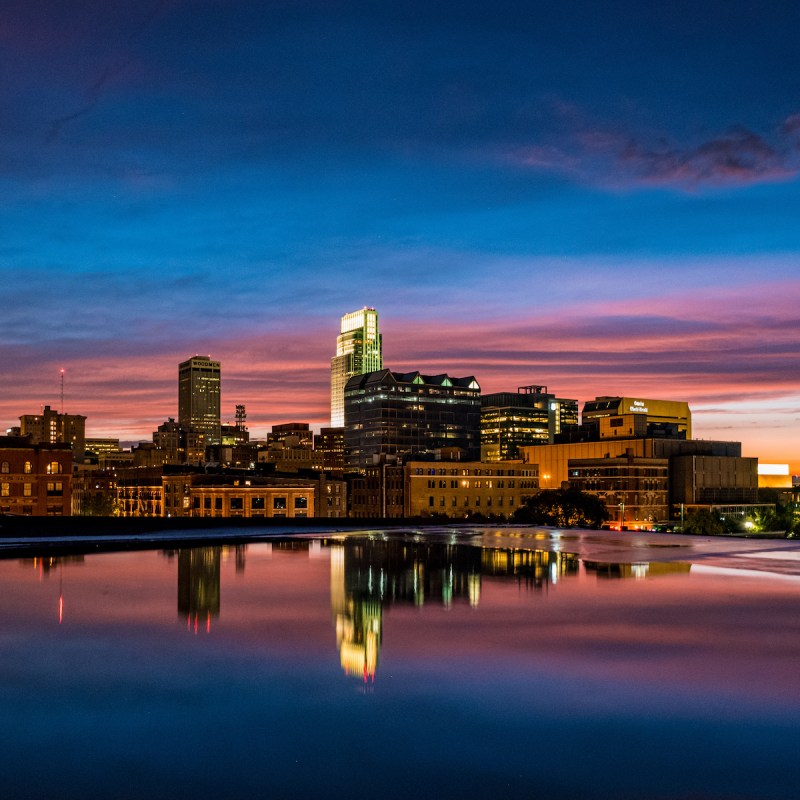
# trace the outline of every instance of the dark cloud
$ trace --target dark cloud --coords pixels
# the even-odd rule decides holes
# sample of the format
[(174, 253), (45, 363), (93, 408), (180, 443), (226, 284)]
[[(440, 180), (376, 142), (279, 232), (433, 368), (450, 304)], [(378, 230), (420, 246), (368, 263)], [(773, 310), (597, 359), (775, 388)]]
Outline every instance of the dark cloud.
[(800, 143), (800, 114), (791, 115), (767, 137), (741, 126), (698, 143), (683, 145), (671, 142), (666, 135), (651, 136), (649, 140), (615, 128), (606, 128), (588, 119), (572, 106), (568, 115), (559, 104), (553, 112), (566, 127), (558, 142), (547, 142), (517, 149), (515, 159), (531, 168), (563, 172), (579, 180), (621, 188), (651, 185), (671, 186), (686, 190), (718, 186), (739, 186), (794, 179), (800, 172), (800, 160), (796, 152)]
[(772, 146), (763, 138), (748, 130), (738, 130), (685, 149), (671, 148), (648, 150), (634, 144), (621, 153), (620, 162), (631, 170), (645, 182), (693, 186), (705, 184), (745, 184), (790, 178), (797, 174), (798, 165), (790, 163), (786, 155)]

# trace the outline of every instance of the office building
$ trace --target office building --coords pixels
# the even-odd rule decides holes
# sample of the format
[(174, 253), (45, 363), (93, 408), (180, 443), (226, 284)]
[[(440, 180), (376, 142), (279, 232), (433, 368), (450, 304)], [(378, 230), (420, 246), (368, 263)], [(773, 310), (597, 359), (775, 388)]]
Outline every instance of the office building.
[(382, 457), (392, 456), (405, 458), (412, 455), (443, 459), (480, 460), (480, 386), (473, 376), (458, 378), (443, 374), (431, 376), (417, 372), (401, 373), (386, 369), (350, 378), (345, 388), (345, 468), (357, 470), (379, 463)]
[(341, 476), (344, 471), (344, 427), (322, 427), (319, 434), (314, 436), (314, 450), (322, 454), (323, 460), (323, 469), (330, 474)]
[(654, 522), (669, 520), (669, 460), (665, 458), (647, 458), (634, 456), (631, 451), (617, 457), (577, 459), (570, 459), (568, 463), (570, 486), (598, 496), (604, 503), (608, 511), (611, 526), (620, 529), (649, 529)]
[(521, 457), (524, 462), (538, 465), (540, 489), (558, 489), (569, 482), (569, 464), (571, 460), (614, 458), (631, 455), (637, 458), (671, 458), (678, 455), (709, 455), (741, 458), (741, 443), (735, 442), (704, 440), (665, 439), (649, 437), (622, 437), (608, 439), (534, 446), (521, 448)]
[(206, 445), (219, 443), (221, 438), (220, 390), (221, 378), (220, 362), (212, 360), (208, 357), (195, 356), (179, 364), (178, 419), (178, 424), (204, 434)]
[(555, 435), (578, 426), (578, 401), (557, 398), (548, 392), (546, 386), (529, 385), (518, 388), (517, 392), (500, 392), (483, 395), (481, 399), (481, 459), (485, 461), (501, 461), (517, 459), (520, 447), (541, 443), (553, 443)]
[(331, 427), (340, 427), (344, 425), (344, 388), (350, 378), (354, 376), (381, 370), (383, 366), (382, 357), (382, 339), (378, 324), (378, 312), (373, 308), (366, 307), (342, 316), (336, 346), (336, 354), (331, 360)]
[[(599, 422), (604, 419), (609, 425), (614, 426), (608, 418), (620, 418), (630, 415), (643, 418), (648, 429), (647, 435), (657, 434), (659, 428), (674, 426), (676, 434), (687, 439), (691, 439), (691, 414), (688, 403), (681, 401), (659, 400), (630, 397), (601, 396), (584, 403), (581, 419), (583, 425), (592, 422)], [(622, 426), (626, 422), (619, 422), (615, 424)]]
[(85, 452), (85, 425), (86, 417), (82, 415), (60, 413), (46, 404), (41, 414), (29, 414), (20, 416), (20, 435), (29, 436), (32, 444), (54, 444), (61, 443), (70, 445), (73, 452), (73, 460), (79, 462), (83, 460)]
[(538, 492), (537, 467), (517, 461), (505, 463), (420, 461), (408, 460), (403, 465), (389, 464), (369, 467), (351, 481), (351, 516), (357, 518), (389, 519), (440, 516), (457, 519), (480, 515), (489, 518), (508, 518)]

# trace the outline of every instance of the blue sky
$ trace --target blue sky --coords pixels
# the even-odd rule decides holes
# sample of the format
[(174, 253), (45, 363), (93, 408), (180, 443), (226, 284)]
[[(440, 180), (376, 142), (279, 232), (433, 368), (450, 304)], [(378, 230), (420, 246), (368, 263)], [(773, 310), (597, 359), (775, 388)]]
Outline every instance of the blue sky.
[(199, 351), (223, 360), (223, 406), (245, 401), (254, 434), (291, 418), (326, 423), (329, 366), (340, 314), (366, 304), (381, 312), (386, 366), (476, 375), (489, 392), (535, 382), (578, 400), (618, 393), (686, 399), (695, 411), (695, 430), (707, 438), (743, 438), (746, 454), (800, 465), (797, 451), (800, 215), (800, 68), (796, 56), (800, 9), (795, 3), (481, 2), (55, 2), (7, 1), (0, 19), (0, 259), (6, 302), (0, 321), (0, 409), (7, 424), (58, 398), (58, 369), (67, 369), (67, 410), (87, 414), (89, 432), (138, 439), (176, 411), (176, 363)]

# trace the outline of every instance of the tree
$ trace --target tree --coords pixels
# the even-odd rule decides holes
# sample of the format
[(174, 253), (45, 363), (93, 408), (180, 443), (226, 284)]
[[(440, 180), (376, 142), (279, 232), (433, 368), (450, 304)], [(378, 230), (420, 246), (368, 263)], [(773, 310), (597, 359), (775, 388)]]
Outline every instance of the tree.
[(543, 490), (528, 500), (525, 505), (514, 512), (514, 521), (518, 522), (563, 527), (599, 528), (609, 515), (604, 503), (596, 496), (573, 488), (567, 489)]
[(707, 509), (696, 509), (689, 513), (685, 520), (682, 532), (693, 535), (721, 535), (725, 532), (725, 528), (719, 517)]
[(101, 494), (92, 494), (84, 497), (81, 509), (81, 516), (114, 516), (116, 513), (116, 501), (111, 495), (107, 493)]

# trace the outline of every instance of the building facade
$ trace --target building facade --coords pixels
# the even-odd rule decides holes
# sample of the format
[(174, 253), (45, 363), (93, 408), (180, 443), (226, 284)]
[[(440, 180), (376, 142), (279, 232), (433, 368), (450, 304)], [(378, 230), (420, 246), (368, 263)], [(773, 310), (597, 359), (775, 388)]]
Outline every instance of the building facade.
[(72, 450), (69, 444), (32, 443), (30, 437), (0, 436), (0, 514), (8, 514), (28, 516), (67, 516), (71, 515), (72, 489)]
[(366, 468), (363, 473), (353, 478), (351, 484), (351, 516), (355, 518), (385, 519), (442, 516), (454, 519), (462, 519), (477, 515), (488, 517), (509, 517), (538, 491), (537, 467), (517, 461), (498, 463), (477, 461), (463, 462), (419, 461), (411, 460), (404, 464), (388, 463)]
[(414, 455), (427, 455), (445, 458), (447, 453), (465, 460), (478, 460), (480, 456), (480, 386), (473, 376), (458, 378), (444, 374), (431, 376), (417, 372), (403, 373), (382, 370), (352, 377), (345, 388), (345, 469), (359, 470), (380, 462), (386, 456), (406, 457)]
[(758, 500), (758, 459), (753, 457), (729, 458), (711, 455), (687, 455), (678, 455), (672, 459), (672, 469), (671, 498), (674, 505), (706, 505), (711, 506), (756, 504)]
[(205, 444), (218, 444), (221, 440), (221, 371), (220, 362), (212, 360), (208, 357), (195, 356), (179, 364), (178, 393), (178, 424), (205, 435)]
[(344, 388), (351, 377), (383, 369), (382, 340), (378, 323), (378, 312), (373, 308), (366, 307), (342, 316), (336, 346), (336, 354), (331, 360), (331, 427), (340, 427), (344, 425)]
[(239, 474), (231, 473), (206, 474), (183, 468), (131, 469), (119, 474), (117, 480), (117, 509), (120, 516), (284, 518), (306, 518), (315, 517), (338, 518), (346, 516), (346, 487), (344, 481), (330, 479), (325, 476), (310, 478), (283, 476), (264, 477), (246, 473)]
[(327, 472), (341, 477), (344, 471), (344, 427), (322, 427), (319, 434), (314, 436), (314, 449), (323, 455), (323, 469)]
[(85, 439), (85, 427), (86, 417), (82, 415), (60, 413), (46, 404), (41, 414), (30, 414), (20, 416), (20, 435), (30, 437), (32, 444), (68, 444), (72, 447), (74, 461), (79, 461), (83, 459), (86, 448)]
[(530, 386), (518, 387), (517, 392), (502, 392), (483, 395), (481, 399), (481, 461), (503, 461), (519, 458), (519, 447), (542, 443), (553, 443), (555, 435), (578, 425), (578, 400), (558, 399), (547, 391), (547, 386)]
[(667, 521), (670, 517), (669, 488), (669, 460), (665, 458), (642, 458), (628, 454), (615, 458), (581, 459), (570, 460), (568, 464), (570, 486), (595, 495), (603, 501), (610, 515), (611, 526), (620, 529), (649, 529), (653, 523)]
[(632, 415), (645, 418), (649, 426), (674, 425), (682, 438), (691, 439), (691, 412), (687, 402), (638, 398), (632, 397), (601, 396), (584, 404), (581, 419), (582, 424), (607, 417), (618, 417), (622, 415)]

